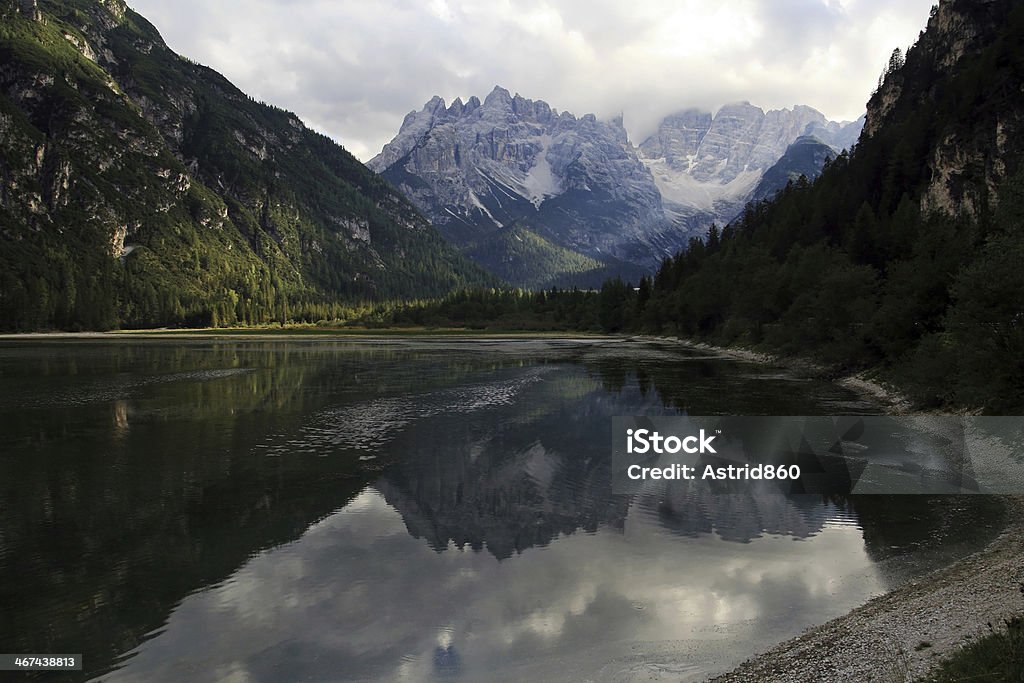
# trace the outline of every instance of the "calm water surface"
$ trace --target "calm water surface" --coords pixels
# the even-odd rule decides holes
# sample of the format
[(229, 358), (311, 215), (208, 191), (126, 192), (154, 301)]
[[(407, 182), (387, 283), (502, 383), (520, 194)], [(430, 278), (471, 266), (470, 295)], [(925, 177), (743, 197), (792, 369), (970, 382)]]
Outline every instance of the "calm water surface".
[(181, 681), (699, 680), (985, 543), (1000, 523), (997, 505), (984, 497), (823, 499), (770, 494), (719, 495), (651, 489), (631, 498), (610, 493), (611, 416), (643, 414), (870, 414), (878, 408), (835, 386), (674, 347), (612, 340), (515, 340), (256, 341), (176, 340), (0, 342), (0, 652), (84, 653), (84, 675), (40, 675), (44, 680)]

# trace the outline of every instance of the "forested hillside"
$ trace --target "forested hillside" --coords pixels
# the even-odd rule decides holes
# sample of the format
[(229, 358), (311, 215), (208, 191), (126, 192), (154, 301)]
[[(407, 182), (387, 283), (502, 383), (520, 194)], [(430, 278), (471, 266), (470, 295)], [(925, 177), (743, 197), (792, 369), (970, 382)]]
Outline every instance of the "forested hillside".
[(926, 404), (953, 403), (1007, 410), (1024, 405), (1024, 180), (1020, 167), (1020, 134), (1024, 111), (1024, 7), (1007, 0), (982, 3), (952, 0), (934, 9), (927, 31), (905, 57), (896, 51), (879, 89), (870, 102), (867, 127), (852, 155), (840, 155), (816, 183), (792, 185), (773, 202), (753, 205), (718, 238), (698, 243), (660, 268), (640, 324), (644, 329), (707, 337), (723, 343), (763, 344), (788, 353), (811, 354), (847, 367), (885, 366)]
[[(664, 263), (652, 281), (642, 280), (638, 290), (613, 280), (591, 297), (554, 292), (506, 302), (502, 320), (525, 327), (525, 321), (544, 321), (563, 307), (595, 329), (676, 335), (817, 358), (845, 371), (879, 367), (925, 405), (952, 405), (1006, 412), (1024, 410), (1024, 170), (1021, 166), (1024, 119), (1024, 6), (1009, 0), (947, 0), (934, 9), (926, 32), (905, 56), (897, 50), (869, 104), (866, 131), (852, 153), (839, 155), (816, 182), (793, 182), (773, 200), (749, 205), (740, 218)], [(434, 313), (488, 311), (486, 300), (468, 308), (449, 305)], [(567, 296), (576, 297), (570, 307), (558, 302)]]
[(405, 199), (330, 139), (306, 128), (294, 114), (251, 100), (219, 74), (171, 52), (152, 25), (119, 0), (0, 0), (0, 329), (104, 329), (117, 326), (218, 325), (332, 317), (342, 314), (346, 304), (363, 300), (418, 295), (440, 295), (459, 287), (492, 282), (489, 276), (456, 253)]

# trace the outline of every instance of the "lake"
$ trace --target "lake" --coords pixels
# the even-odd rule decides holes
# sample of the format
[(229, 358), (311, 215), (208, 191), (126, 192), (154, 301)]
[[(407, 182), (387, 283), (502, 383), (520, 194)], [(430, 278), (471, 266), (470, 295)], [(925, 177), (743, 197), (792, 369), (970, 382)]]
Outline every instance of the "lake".
[(83, 653), (83, 674), (38, 674), (39, 679), (125, 681), (661, 681), (700, 680), (983, 545), (996, 533), (1002, 517), (997, 503), (984, 496), (831, 498), (758, 494), (672, 496), (654, 486), (632, 496), (614, 495), (611, 486), (611, 417), (634, 415), (876, 415), (879, 407), (836, 385), (671, 345), (614, 339), (306, 338), (29, 339), (0, 342), (0, 652)]

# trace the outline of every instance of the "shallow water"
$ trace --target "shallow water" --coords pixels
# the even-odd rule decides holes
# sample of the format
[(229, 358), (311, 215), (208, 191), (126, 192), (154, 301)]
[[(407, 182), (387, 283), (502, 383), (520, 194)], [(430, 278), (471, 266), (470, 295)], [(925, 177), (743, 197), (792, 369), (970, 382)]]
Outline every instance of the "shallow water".
[(296, 340), (0, 342), (0, 419), (5, 441), (0, 466), (0, 652), (84, 653), (87, 678), (112, 681), (573, 680), (632, 681), (701, 679), (985, 543), (999, 522), (998, 507), (985, 497), (827, 499), (772, 494), (709, 495), (693, 490), (649, 488), (634, 497), (611, 494), (611, 416), (642, 414), (871, 414), (878, 408), (839, 387), (670, 346), (610, 340)]

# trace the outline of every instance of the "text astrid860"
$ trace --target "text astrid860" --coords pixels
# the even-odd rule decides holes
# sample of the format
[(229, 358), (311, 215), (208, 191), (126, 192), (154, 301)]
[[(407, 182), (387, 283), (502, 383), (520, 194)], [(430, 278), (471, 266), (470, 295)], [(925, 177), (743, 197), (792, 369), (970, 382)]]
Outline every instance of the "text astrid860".
[(720, 467), (706, 465), (698, 478), (698, 467), (687, 465), (673, 464), (666, 467), (643, 467), (639, 465), (632, 465), (627, 468), (627, 476), (632, 480), (718, 480), (745, 481), (798, 480), (802, 474), (798, 465), (780, 465), (760, 464), (754, 465), (746, 464), (742, 466), (731, 465)]

